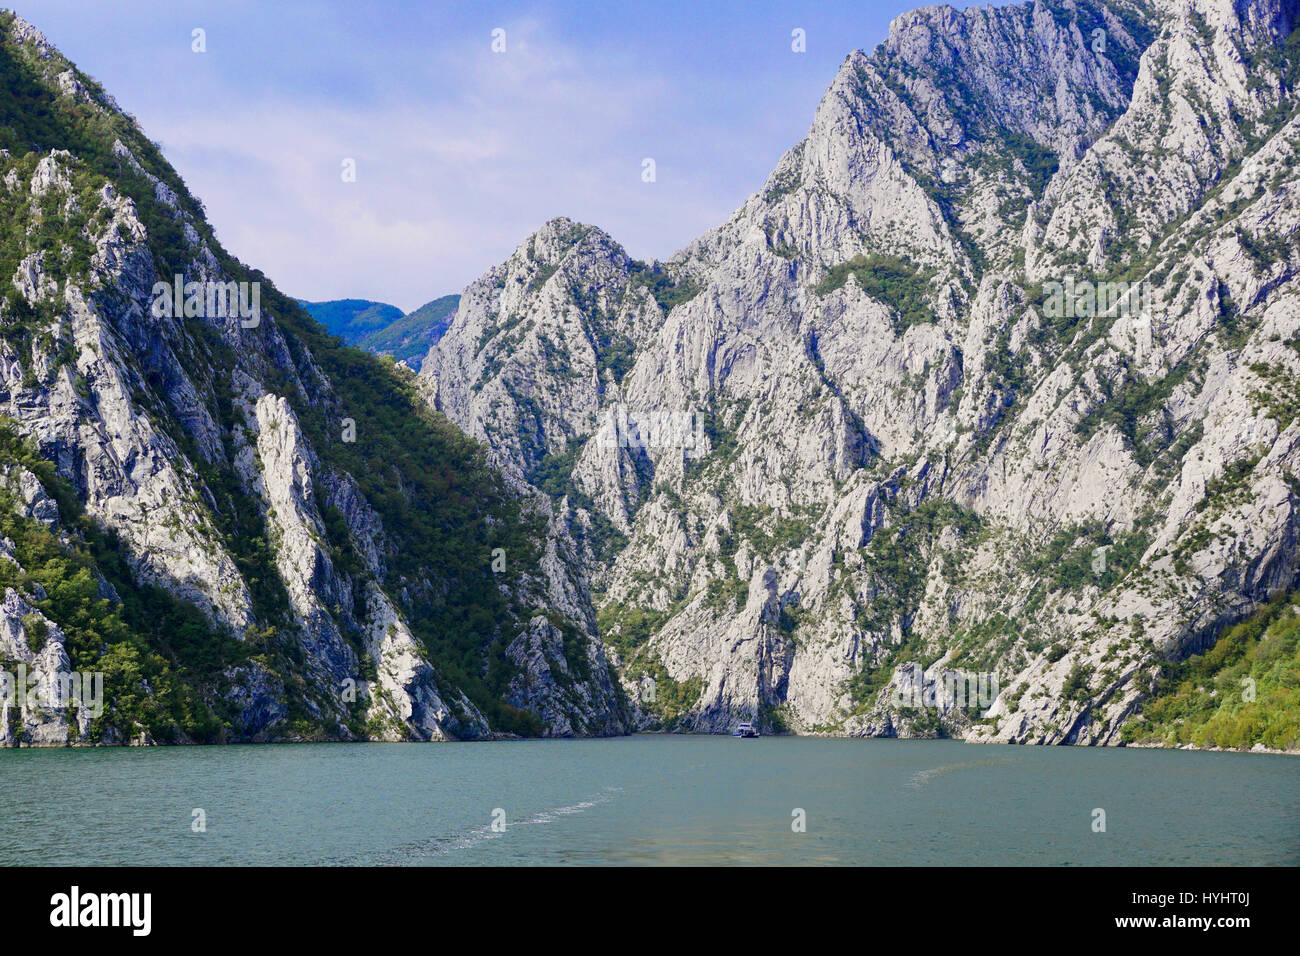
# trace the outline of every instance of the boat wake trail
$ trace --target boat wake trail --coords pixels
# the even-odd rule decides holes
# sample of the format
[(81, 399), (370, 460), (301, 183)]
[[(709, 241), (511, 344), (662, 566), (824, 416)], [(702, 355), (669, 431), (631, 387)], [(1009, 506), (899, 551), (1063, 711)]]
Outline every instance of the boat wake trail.
[(912, 789), (919, 789), (938, 777), (955, 771), (984, 767), (1011, 764), (1016, 762), (1013, 758), (979, 760), (945, 765), (918, 771), (908, 780), (906, 786)]
[(391, 866), (410, 865), (423, 859), (440, 857), (472, 849), (487, 841), (498, 839), (521, 827), (549, 824), (611, 801), (622, 788), (607, 787), (591, 798), (574, 804), (541, 810), (517, 820), (507, 819), (498, 825), (488, 823), (457, 834), (434, 837), (421, 841), (400, 845), (387, 850), (361, 854), (343, 859), (331, 861), (334, 865), (349, 866), (361, 865), (376, 866)]

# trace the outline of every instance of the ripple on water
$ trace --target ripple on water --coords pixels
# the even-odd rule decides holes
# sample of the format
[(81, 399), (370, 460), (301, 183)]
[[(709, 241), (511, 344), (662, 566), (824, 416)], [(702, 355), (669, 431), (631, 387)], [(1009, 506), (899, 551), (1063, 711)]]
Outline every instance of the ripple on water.
[(480, 825), (460, 834), (441, 836), (402, 845), (380, 853), (362, 854), (340, 860), (326, 861), (335, 865), (362, 865), (393, 866), (410, 865), (426, 858), (434, 858), (471, 849), (488, 841), (504, 837), (508, 830), (521, 827), (550, 824), (562, 818), (582, 813), (596, 806), (610, 802), (622, 788), (607, 787), (591, 798), (574, 804), (545, 809), (513, 822), (505, 820), (502, 829), (495, 829), (493, 824)]

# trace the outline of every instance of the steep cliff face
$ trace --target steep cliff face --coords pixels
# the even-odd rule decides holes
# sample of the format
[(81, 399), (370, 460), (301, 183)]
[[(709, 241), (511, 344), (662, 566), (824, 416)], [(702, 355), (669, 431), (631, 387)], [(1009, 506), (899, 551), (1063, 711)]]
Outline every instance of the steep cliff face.
[[(712, 731), (755, 716), (770, 727), (849, 734), (948, 734), (1023, 742), (1116, 743), (1165, 662), (1201, 648), (1213, 633), (1296, 580), (1299, 312), (1296, 294), (1298, 9), (1290, 0), (1173, 0), (1162, 3), (1041, 3), (963, 11), (931, 6), (899, 17), (877, 51), (848, 56), (819, 106), (810, 131), (734, 217), (663, 263), (637, 263), (598, 228), (552, 220), (464, 294), (452, 327), (425, 360), (418, 384), (427, 401), (478, 440), (515, 487), (551, 499), (554, 552), (581, 616), (588, 593), (641, 725)], [(924, 688), (975, 676), (998, 691), (972, 708)]]
[(6, 281), (0, 313), (0, 498), (5, 506), (0, 546), (0, 669), (40, 674), (104, 672), (106, 707), (97, 716), (49, 697), (20, 698), (0, 716), (0, 742), (51, 743), (73, 738), (96, 741), (318, 738), (435, 739), (497, 733), (621, 733), (626, 705), (591, 629), (588, 609), (535, 570), (556, 547), (544, 535), (547, 513), (522, 500), (484, 467), (482, 452), (441, 417), (422, 410), (409, 373), (340, 346), (263, 276), (232, 259), (217, 243), (198, 203), (129, 116), (27, 23), (7, 13), (0, 17), (0, 72), (7, 96), (0, 117), (0, 272)]

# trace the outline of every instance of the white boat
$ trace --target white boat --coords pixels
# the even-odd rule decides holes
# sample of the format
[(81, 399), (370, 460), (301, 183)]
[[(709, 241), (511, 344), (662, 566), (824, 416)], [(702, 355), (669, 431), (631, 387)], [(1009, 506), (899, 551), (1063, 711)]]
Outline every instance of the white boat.
[(755, 738), (760, 736), (759, 731), (749, 722), (741, 722), (738, 726), (732, 736), (744, 738)]

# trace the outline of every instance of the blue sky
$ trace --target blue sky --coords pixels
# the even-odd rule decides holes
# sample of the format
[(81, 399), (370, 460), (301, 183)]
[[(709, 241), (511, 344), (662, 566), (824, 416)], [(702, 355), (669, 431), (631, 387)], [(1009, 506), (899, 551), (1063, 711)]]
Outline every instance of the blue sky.
[[(805, 135), (817, 103), (847, 53), (883, 41), (891, 18), (919, 4), (912, 0), (793, 2), (428, 2), (252, 2), (248, 0), (17, 0), (13, 7), (135, 115), (203, 202), (223, 244), (242, 260), (265, 271), (287, 293), (310, 299), (357, 297), (386, 301), (408, 310), (464, 285), (501, 260), (546, 219), (560, 214), (601, 226), (638, 258), (663, 258), (728, 217), (764, 180), (783, 152)], [(340, 171), (347, 157), (356, 162), (356, 182), (344, 183)], [(805, 30), (806, 53), (791, 51), (791, 32)], [(656, 182), (642, 182), (642, 160), (655, 159)], [(492, 52), (492, 30), (505, 29), (505, 53)], [(195, 28), (205, 30), (206, 53), (191, 50)]]

